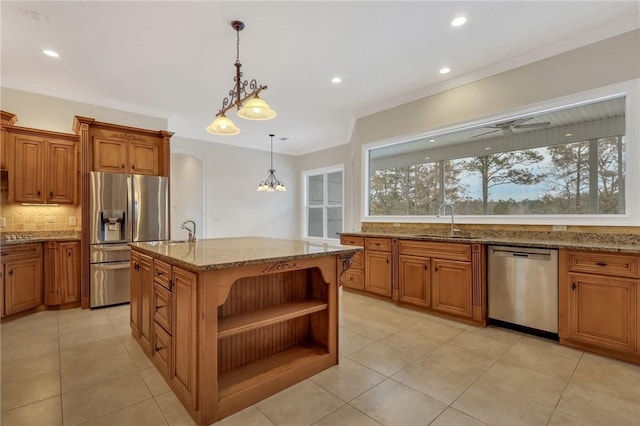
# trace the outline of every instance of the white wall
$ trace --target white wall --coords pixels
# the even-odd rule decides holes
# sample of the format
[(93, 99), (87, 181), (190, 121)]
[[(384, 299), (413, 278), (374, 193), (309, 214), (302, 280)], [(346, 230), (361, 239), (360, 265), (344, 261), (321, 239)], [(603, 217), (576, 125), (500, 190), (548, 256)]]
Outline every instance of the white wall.
[(66, 133), (72, 133), (73, 120), (75, 115), (96, 119), (97, 121), (153, 130), (167, 130), (167, 119), (149, 116), (83, 103), (1, 87), (0, 92), (0, 109), (17, 115), (18, 119), (17, 126), (33, 128)]
[(204, 187), (205, 183), (204, 176), (204, 160), (194, 155), (172, 152), (170, 162), (170, 217), (171, 239), (180, 240), (188, 238), (188, 232), (180, 227), (187, 220), (193, 220), (196, 224), (196, 239), (201, 239), (206, 233), (204, 218)]
[[(300, 238), (298, 201), (300, 188), (297, 176), (296, 157), (286, 155), (274, 154), (274, 166), (277, 178), (285, 183), (288, 192), (265, 193), (256, 191), (258, 184), (267, 177), (270, 163), (269, 151), (260, 151), (173, 136), (171, 146), (172, 152), (191, 153), (203, 160), (205, 169), (204, 220), (205, 238), (243, 236), (257, 236), (281, 238)], [(190, 188), (180, 188), (172, 187), (172, 191), (190, 191)]]

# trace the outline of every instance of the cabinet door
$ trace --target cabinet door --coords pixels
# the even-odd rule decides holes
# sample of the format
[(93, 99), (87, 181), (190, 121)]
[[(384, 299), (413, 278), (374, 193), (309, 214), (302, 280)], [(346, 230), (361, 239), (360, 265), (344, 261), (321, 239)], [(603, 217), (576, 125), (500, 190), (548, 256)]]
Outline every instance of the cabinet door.
[(42, 261), (40, 257), (36, 259), (10, 260), (5, 263), (5, 314), (9, 315), (33, 308), (42, 304), (42, 295), (43, 291), (42, 280)]
[(60, 305), (62, 299), (59, 284), (62, 279), (59, 266), (60, 262), (59, 249), (59, 242), (49, 242), (44, 244), (45, 251), (44, 252), (44, 303), (47, 305)]
[(138, 174), (159, 175), (159, 155), (157, 143), (137, 140), (131, 140), (129, 143), (129, 172), (132, 173)]
[(619, 279), (597, 275), (577, 274), (569, 274), (569, 326), (570, 338), (577, 341), (617, 350), (632, 351), (636, 350), (637, 281), (629, 279)]
[(157, 282), (155, 281), (153, 291), (153, 304), (154, 310), (153, 317), (154, 321), (170, 333), (172, 332), (171, 323), (171, 314), (172, 310), (171, 301), (171, 291), (166, 288)]
[(126, 163), (127, 159), (126, 140), (95, 138), (93, 147), (94, 153), (94, 171), (107, 172), (113, 172), (126, 173), (127, 171)]
[(348, 288), (356, 289), (361, 291), (365, 289), (364, 282), (364, 271), (355, 269), (353, 268), (345, 272), (344, 279), (344, 286)]
[(44, 165), (43, 161), (44, 153), (44, 139), (40, 138), (24, 136), (16, 136), (15, 143), (15, 155), (14, 174), (15, 180), (9, 184), (14, 185), (14, 201), (19, 202), (44, 203), (45, 199), (44, 176)]
[(152, 359), (163, 376), (169, 378), (171, 363), (171, 345), (172, 339), (170, 334), (165, 331), (158, 323), (154, 323), (154, 327), (153, 348)]
[(430, 290), (431, 286), (430, 281), (430, 259), (422, 257), (400, 255), (399, 258), (399, 295), (397, 300), (426, 308), (430, 308)]
[(140, 254), (140, 308), (140, 342), (141, 346), (147, 353), (151, 354), (151, 346), (153, 329), (153, 314), (152, 299), (153, 287), (152, 258), (148, 256)]
[(392, 293), (392, 287), (391, 283), (392, 279), (391, 262), (391, 253), (385, 252), (367, 251), (365, 257), (365, 291), (380, 295), (387, 297), (391, 297)]
[(7, 170), (8, 168), (7, 161), (8, 149), (9, 139), (9, 135), (4, 127), (0, 129), (0, 170)]
[(433, 259), (432, 262), (433, 273), (432, 278), (432, 309), (446, 313), (457, 315), (468, 318), (472, 318), (472, 275), (471, 264), (467, 262)]
[(172, 276), (173, 288), (172, 292), (173, 304), (173, 319), (172, 352), (173, 364), (171, 374), (171, 378), (174, 388), (189, 405), (197, 410), (197, 375), (197, 312), (196, 295), (197, 275), (174, 266), (172, 270)]
[(132, 335), (137, 338), (140, 336), (140, 322), (141, 302), (140, 291), (141, 287), (140, 254), (135, 251), (131, 251), (130, 258), (130, 324), (132, 331)]
[(76, 241), (64, 242), (59, 243), (59, 261), (61, 279), (59, 282), (60, 295), (62, 304), (80, 302), (80, 244)]
[(47, 184), (47, 202), (75, 204), (77, 183), (76, 176), (76, 165), (75, 142), (58, 140), (47, 140), (47, 159), (48, 163)]

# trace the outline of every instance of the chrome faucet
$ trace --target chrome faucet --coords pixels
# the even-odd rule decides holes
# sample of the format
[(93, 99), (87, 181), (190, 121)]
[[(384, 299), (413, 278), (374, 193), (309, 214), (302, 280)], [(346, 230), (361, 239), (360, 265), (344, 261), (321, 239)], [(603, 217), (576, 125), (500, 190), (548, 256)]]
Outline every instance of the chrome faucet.
[(452, 204), (445, 202), (440, 205), (438, 209), (438, 213), (435, 216), (439, 218), (442, 214), (446, 214), (446, 208), (448, 207), (450, 208), (451, 222), (451, 227), (450, 234), (451, 236), (455, 235), (456, 228), (455, 230), (454, 225), (454, 208), (453, 204)]
[[(181, 229), (187, 230), (189, 232), (188, 237), (188, 241), (191, 242), (195, 242), (196, 240), (196, 223), (192, 220), (188, 220), (184, 222), (183, 222), (181, 226)], [(190, 228), (186, 225), (189, 224), (189, 223), (193, 225), (193, 229)]]

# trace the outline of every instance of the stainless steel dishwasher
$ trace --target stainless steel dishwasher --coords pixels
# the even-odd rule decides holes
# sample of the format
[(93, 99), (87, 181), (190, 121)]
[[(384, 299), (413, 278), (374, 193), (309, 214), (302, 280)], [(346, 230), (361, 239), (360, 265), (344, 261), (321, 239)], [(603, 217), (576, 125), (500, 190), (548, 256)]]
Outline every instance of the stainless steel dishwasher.
[(536, 334), (554, 334), (557, 338), (558, 326), (558, 255), (556, 249), (546, 249), (490, 245), (488, 251), (488, 309), (490, 322), (494, 323), (519, 326), (515, 327)]

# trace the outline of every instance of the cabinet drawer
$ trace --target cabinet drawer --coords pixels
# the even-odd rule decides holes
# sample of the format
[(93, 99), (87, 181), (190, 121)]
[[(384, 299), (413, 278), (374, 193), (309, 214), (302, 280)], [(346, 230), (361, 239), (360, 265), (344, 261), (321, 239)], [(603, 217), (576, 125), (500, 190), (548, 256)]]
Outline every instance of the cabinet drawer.
[(171, 273), (171, 266), (168, 264), (158, 260), (154, 259), (153, 264), (153, 273), (154, 281), (160, 284), (168, 289), (170, 288), (169, 284)]
[(364, 290), (365, 287), (364, 282), (364, 271), (360, 270), (350, 270), (345, 273), (344, 277), (344, 281), (343, 285), (348, 288), (351, 288), (359, 290)]
[(3, 260), (10, 256), (13, 257), (39, 257), (42, 253), (42, 243), (29, 243), (25, 244), (19, 244), (8, 246), (2, 246), (1, 250), (0, 250)]
[(154, 323), (153, 338), (153, 345), (152, 360), (162, 374), (166, 377), (170, 377), (171, 355), (171, 344), (172, 338), (158, 323)]
[(166, 330), (171, 334), (171, 320), (172, 316), (171, 307), (171, 292), (157, 282), (154, 285), (152, 302), (154, 307), (153, 316), (154, 321), (161, 325)]
[(390, 238), (384, 238), (366, 237), (365, 240), (366, 246), (365, 246), (367, 250), (385, 251), (390, 252), (392, 249), (392, 243)]
[(342, 235), (340, 239), (341, 244), (364, 247), (364, 237)]
[(639, 274), (639, 257), (631, 255), (605, 254), (601, 253), (579, 252), (568, 252), (568, 265), (569, 271), (574, 272), (594, 273), (601, 275), (638, 278)]
[(436, 242), (430, 242), (411, 240), (399, 240), (399, 255), (409, 255), (451, 260), (466, 261), (471, 261), (471, 244)]

